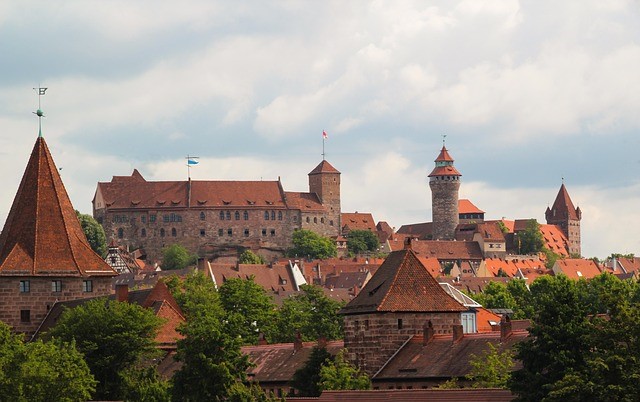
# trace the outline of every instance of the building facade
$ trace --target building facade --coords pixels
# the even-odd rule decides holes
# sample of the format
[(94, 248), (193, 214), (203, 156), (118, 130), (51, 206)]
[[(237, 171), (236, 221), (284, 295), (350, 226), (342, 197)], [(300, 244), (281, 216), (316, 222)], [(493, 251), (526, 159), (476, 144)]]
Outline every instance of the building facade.
[(455, 232), (459, 222), (459, 212), (458, 197), (461, 175), (453, 165), (454, 160), (449, 154), (447, 149), (443, 146), (438, 157), (435, 161), (435, 168), (429, 175), (429, 184), (432, 194), (432, 238), (435, 240), (453, 240), (455, 237)]
[(114, 176), (111, 181), (98, 183), (93, 202), (93, 216), (104, 228), (108, 239), (113, 239), (121, 246), (127, 246), (131, 249), (144, 248), (149, 260), (160, 259), (162, 248), (172, 244), (180, 244), (202, 256), (214, 255), (220, 249), (241, 247), (255, 250), (264, 249), (280, 253), (290, 247), (293, 232), (297, 229), (308, 229), (327, 237), (337, 237), (340, 230), (340, 172), (324, 160), (309, 173), (309, 192), (286, 192), (280, 181), (148, 181), (136, 170), (129, 176)]

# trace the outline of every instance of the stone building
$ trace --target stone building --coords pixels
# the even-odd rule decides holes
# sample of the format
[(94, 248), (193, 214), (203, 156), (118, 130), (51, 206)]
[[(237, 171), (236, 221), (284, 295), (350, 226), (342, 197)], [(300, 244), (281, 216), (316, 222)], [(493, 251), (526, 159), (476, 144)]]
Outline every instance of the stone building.
[(117, 273), (92, 250), (85, 236), (44, 139), (40, 136), (35, 144), (0, 237), (0, 320), (11, 326), (17, 331), (29, 335), (33, 333), (56, 301), (72, 300), (85, 297), (111, 294), (111, 279)]
[(581, 256), (581, 236), (580, 223), (582, 216), (580, 208), (574, 206), (563, 182), (551, 209), (548, 206), (545, 213), (547, 224), (559, 226), (567, 239), (568, 245), (568, 250), (571, 255)]
[(434, 240), (453, 240), (455, 237), (455, 230), (459, 223), (458, 196), (461, 175), (453, 165), (454, 161), (443, 144), (439, 155), (435, 161), (435, 168), (429, 175), (429, 184), (432, 194), (432, 235)]
[(347, 304), (340, 312), (344, 317), (344, 345), (348, 352), (348, 359), (370, 375), (376, 374), (398, 349), (414, 335), (422, 334), (428, 322), (435, 334), (451, 334), (454, 327), (462, 330), (461, 317), (468, 309), (447, 294), (419, 260), (411, 246), (410, 240), (405, 249), (392, 252), (356, 297)]
[(281, 252), (290, 247), (293, 231), (297, 229), (308, 229), (324, 236), (337, 237), (341, 227), (340, 172), (324, 160), (309, 173), (309, 192), (293, 192), (285, 191), (280, 181), (146, 181), (137, 169), (129, 176), (114, 176), (111, 181), (98, 183), (93, 202), (93, 215), (104, 228), (108, 239), (115, 239), (118, 244), (132, 249), (144, 248), (149, 259), (159, 259), (163, 247), (175, 243), (180, 244), (203, 256), (209, 256), (222, 249), (245, 248)]

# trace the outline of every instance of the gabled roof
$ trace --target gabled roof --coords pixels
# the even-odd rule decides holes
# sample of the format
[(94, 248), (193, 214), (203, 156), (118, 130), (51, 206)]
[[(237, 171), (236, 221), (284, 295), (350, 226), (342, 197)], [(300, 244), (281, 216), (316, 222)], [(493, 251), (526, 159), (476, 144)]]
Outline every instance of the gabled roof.
[(434, 257), (441, 261), (446, 260), (475, 260), (479, 261), (483, 259), (483, 255), (478, 242), (472, 241), (454, 241), (432, 240), (419, 240), (412, 242), (412, 248), (419, 256), (430, 257)]
[(92, 250), (81, 227), (75, 211), (68, 196), (44, 138), (39, 137), (35, 144), (0, 237), (0, 276), (72, 276), (79, 277), (102, 276), (115, 276), (116, 272)]
[(466, 199), (460, 199), (459, 198), (458, 203), (459, 214), (466, 214), (475, 213), (482, 214), (486, 212), (481, 210), (478, 207), (473, 204), (470, 200)]
[(567, 245), (568, 241), (562, 230), (556, 225), (544, 224), (540, 224), (540, 231), (546, 244), (546, 247), (550, 250), (561, 256), (569, 256), (567, 249)]
[(354, 213), (341, 213), (341, 221), (342, 225), (347, 227), (351, 230), (367, 230), (371, 231), (375, 233), (377, 231), (375, 222), (371, 213), (362, 213), (356, 212)]
[(308, 175), (313, 175), (323, 173), (335, 173), (339, 174), (341, 173), (328, 162), (324, 160), (319, 163)]
[(553, 205), (550, 209), (548, 208), (547, 212), (551, 218), (566, 218), (574, 220), (580, 220), (577, 211), (573, 204), (564, 184), (563, 182), (558, 193)]
[(343, 314), (359, 314), (363, 313), (400, 311), (409, 312), (453, 312), (466, 310), (463, 306), (445, 292), (419, 260), (413, 250), (409, 249), (391, 252), (388, 257), (358, 295), (339, 312)]
[(297, 209), (301, 211), (324, 211), (325, 208), (315, 193), (295, 192), (285, 192), (286, 202), (290, 209)]
[(562, 260), (558, 259), (553, 267), (553, 271), (556, 275), (563, 274), (571, 279), (590, 279), (601, 274), (600, 270), (595, 262), (591, 260), (581, 259), (567, 259)]

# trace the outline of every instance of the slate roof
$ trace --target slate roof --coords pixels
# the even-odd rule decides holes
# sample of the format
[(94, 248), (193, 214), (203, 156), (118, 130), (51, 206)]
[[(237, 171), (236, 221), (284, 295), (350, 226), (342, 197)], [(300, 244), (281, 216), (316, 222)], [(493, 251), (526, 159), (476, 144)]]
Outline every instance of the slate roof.
[(35, 144), (0, 237), (0, 276), (70, 276), (74, 277), (115, 276), (116, 272), (92, 250), (84, 234), (44, 138), (39, 137)]
[(328, 162), (325, 160), (323, 160), (307, 175), (311, 175), (323, 173), (336, 173), (340, 174), (340, 172)]
[(447, 312), (466, 311), (464, 307), (445, 292), (420, 261), (413, 250), (408, 249), (390, 253), (388, 257), (358, 295), (341, 310), (340, 314), (356, 314), (376, 312), (394, 312), (398, 311), (411, 312)]

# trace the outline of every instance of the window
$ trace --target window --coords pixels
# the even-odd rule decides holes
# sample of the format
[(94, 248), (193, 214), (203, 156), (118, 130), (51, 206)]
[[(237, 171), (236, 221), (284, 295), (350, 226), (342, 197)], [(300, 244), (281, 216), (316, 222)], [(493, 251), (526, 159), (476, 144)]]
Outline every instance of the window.
[(279, 211), (278, 214), (278, 220), (281, 220), (279, 221), (283, 220), (283, 216), (282, 211)]
[(171, 235), (172, 237), (176, 237), (177, 235), (177, 230), (174, 228), (172, 228), (171, 231)]
[(275, 229), (271, 229), (270, 231), (270, 235), (273, 236), (275, 236), (276, 232)]
[(30, 292), (30, 281), (28, 280), (21, 280), (19, 289), (20, 293), (26, 293)]
[(124, 237), (124, 233), (123, 228), (119, 228), (117, 232), (118, 232), (117, 234), (119, 239), (122, 239)]
[(162, 228), (160, 230), (160, 236), (163, 237), (165, 236), (165, 230), (166, 229)]
[(308, 217), (306, 217), (306, 222), (309, 223), (310, 222), (310, 218)]
[(143, 228), (141, 230), (141, 237), (146, 237), (146, 230), (147, 229)]
[(30, 310), (20, 310), (20, 321), (23, 322), (30, 322)]
[(271, 220), (275, 220), (276, 219), (275, 216), (275, 211), (271, 211)]
[(245, 221), (249, 219), (249, 215), (247, 211), (244, 211), (243, 216), (243, 217)]
[(225, 211), (221, 211), (219, 215), (220, 216), (220, 220), (224, 220), (225, 217), (224, 212)]
[(231, 220), (231, 215), (230, 211), (226, 211), (225, 214), (226, 221), (227, 220)]
[(293, 218), (293, 222), (297, 222), (297, 216), (294, 215)]
[(321, 217), (321, 223), (324, 224), (325, 222), (325, 218), (323, 217)]
[(227, 231), (227, 235), (229, 236), (233, 236), (233, 232), (232, 228), (228, 228)]
[(200, 212), (200, 220), (203, 221), (206, 219), (206, 216), (204, 212)]
[(149, 222), (152, 223), (156, 222), (156, 220), (157, 216), (154, 214), (152, 215), (150, 215), (149, 218)]
[(142, 223), (146, 223), (147, 219), (146, 215), (141, 215), (141, 217), (140, 218)]
[(169, 215), (163, 215), (163, 222), (167, 223), (170, 222), (171, 216)]
[(239, 211), (235, 211), (234, 216), (235, 220), (240, 220), (240, 215)]
[(266, 229), (262, 229), (261, 234), (262, 232), (262, 236), (266, 236), (267, 232), (267, 231)]
[(317, 217), (315, 217), (313, 219), (315, 225), (317, 222)]
[(224, 233), (223, 229), (219, 229), (218, 232), (218, 234), (220, 237), (224, 235)]
[(269, 220), (269, 213), (270, 212), (266, 211), (264, 213), (264, 220)]
[(244, 229), (244, 235), (245, 237), (249, 237), (250, 232), (249, 229)]
[(61, 280), (53, 280), (51, 283), (51, 291), (54, 292), (61, 292), (62, 288), (62, 284)]
[(403, 327), (403, 321), (402, 319), (398, 319), (397, 322), (397, 327), (398, 329), (402, 329)]
[(334, 224), (333, 220), (330, 220), (329, 223), (330, 226), (333, 226)]
[(83, 282), (82, 291), (85, 292), (91, 292), (93, 291), (93, 287), (92, 280), (84, 280)]
[(200, 235), (201, 237), (205, 237), (205, 229), (200, 229)]

